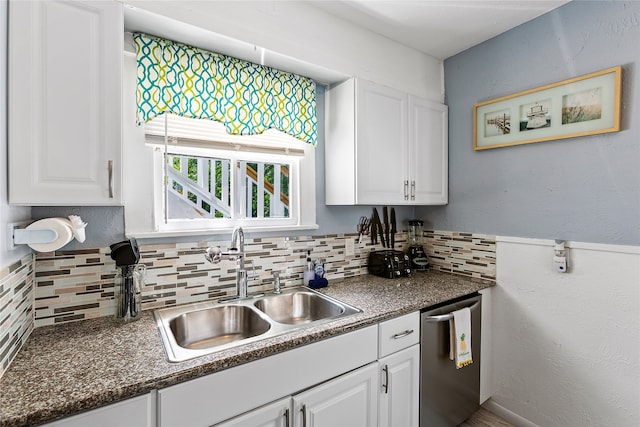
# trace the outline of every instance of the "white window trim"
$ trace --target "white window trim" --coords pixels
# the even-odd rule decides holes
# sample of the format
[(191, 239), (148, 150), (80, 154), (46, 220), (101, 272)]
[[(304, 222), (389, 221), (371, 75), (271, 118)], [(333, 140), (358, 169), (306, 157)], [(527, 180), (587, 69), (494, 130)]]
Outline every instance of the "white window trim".
[[(158, 231), (199, 230), (213, 228), (232, 228), (239, 225), (244, 228), (286, 226), (293, 226), (298, 225), (298, 214), (300, 210), (299, 201), (299, 191), (298, 178), (290, 181), (289, 195), (291, 216), (287, 218), (271, 218), (193, 219), (170, 219), (166, 222), (162, 219), (158, 224)], [(299, 173), (299, 158), (264, 154), (260, 153), (250, 153), (250, 160), (246, 153), (234, 153), (226, 151), (187, 147), (169, 147), (169, 153), (226, 159), (231, 160), (232, 168), (231, 178), (232, 182), (232, 192), (237, 194), (240, 183), (235, 182), (235, 174), (233, 170), (237, 161), (245, 160), (262, 162), (285, 163), (290, 165), (291, 176), (297, 177)], [(154, 146), (154, 173), (156, 177), (154, 192), (154, 200), (158, 201), (155, 205), (155, 218), (164, 218), (166, 192), (163, 184), (164, 170), (164, 147)], [(236, 213), (238, 200), (232, 196), (231, 210)]]
[(242, 225), (246, 232), (274, 232), (312, 230), (320, 228), (316, 223), (315, 170), (315, 148), (309, 144), (300, 144), (305, 154), (298, 159), (299, 186), (295, 186), (298, 209), (297, 220), (291, 224), (268, 225), (261, 221), (252, 220), (242, 224), (237, 221), (232, 224), (221, 224), (217, 226), (206, 226), (199, 228), (166, 229), (158, 226), (163, 220), (162, 210), (158, 211), (157, 204), (162, 202), (154, 198), (155, 184), (158, 172), (154, 160), (153, 147), (145, 143), (144, 126), (137, 126), (135, 116), (136, 105), (135, 94), (137, 69), (135, 54), (124, 51), (123, 116), (123, 194), (125, 225), (125, 234), (127, 238), (153, 238), (206, 235), (228, 234), (235, 225)]

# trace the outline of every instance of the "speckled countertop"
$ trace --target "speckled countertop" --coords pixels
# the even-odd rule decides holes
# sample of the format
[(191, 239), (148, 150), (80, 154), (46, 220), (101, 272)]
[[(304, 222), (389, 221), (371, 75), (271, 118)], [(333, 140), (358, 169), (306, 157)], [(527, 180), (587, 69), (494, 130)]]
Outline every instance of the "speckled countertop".
[(321, 292), (362, 309), (362, 313), (321, 325), (300, 330), (180, 363), (168, 362), (151, 312), (145, 312), (140, 320), (124, 325), (109, 317), (36, 329), (0, 381), (0, 426), (35, 425), (91, 409), (245, 363), (283, 351), (350, 331), (468, 294), (492, 286), (494, 282), (432, 271), (415, 274), (410, 278), (392, 280), (366, 275), (333, 282)]

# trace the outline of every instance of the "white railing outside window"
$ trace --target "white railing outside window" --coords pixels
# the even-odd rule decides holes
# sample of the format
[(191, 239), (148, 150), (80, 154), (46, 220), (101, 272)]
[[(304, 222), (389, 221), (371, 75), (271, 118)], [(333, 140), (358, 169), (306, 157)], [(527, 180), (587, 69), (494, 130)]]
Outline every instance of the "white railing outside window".
[[(175, 197), (170, 197), (168, 205), (169, 213), (169, 218), (176, 219), (183, 217), (190, 218), (231, 218), (231, 208), (229, 191), (230, 185), (230, 161), (226, 159), (216, 159), (188, 156), (168, 155), (169, 166), (167, 170), (168, 174), (168, 182), (167, 191)], [(192, 211), (193, 215), (185, 214)]]
[[(212, 219), (285, 219), (290, 217), (290, 165), (271, 162), (223, 159), (203, 157), (185, 154), (167, 153), (166, 198), (167, 220)], [(236, 166), (235, 171), (235, 187), (231, 177), (230, 166), (233, 162)]]

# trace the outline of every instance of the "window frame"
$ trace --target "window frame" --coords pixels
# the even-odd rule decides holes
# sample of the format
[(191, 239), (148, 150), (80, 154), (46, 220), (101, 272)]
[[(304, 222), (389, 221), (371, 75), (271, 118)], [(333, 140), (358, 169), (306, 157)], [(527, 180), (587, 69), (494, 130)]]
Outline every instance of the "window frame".
[(237, 225), (242, 225), (246, 232), (276, 232), (319, 229), (316, 218), (315, 147), (301, 141), (300, 147), (305, 153), (294, 162), (298, 170), (298, 180), (295, 185), (295, 193), (290, 189), (291, 193), (296, 195), (298, 211), (295, 222), (288, 224), (259, 223), (255, 220), (235, 221), (223, 224), (207, 225), (201, 223), (199, 227), (181, 228), (170, 229), (157, 226), (164, 216), (159, 216), (158, 201), (154, 196), (154, 186), (159, 173), (164, 173), (156, 165), (154, 154), (159, 144), (147, 144), (143, 126), (136, 126), (136, 107), (135, 90), (137, 82), (137, 67), (135, 53), (126, 49), (123, 53), (123, 137), (122, 158), (124, 222), (125, 236), (129, 238), (155, 238), (206, 235), (227, 234)]
[[(172, 154), (229, 159), (232, 165), (231, 182), (231, 204), (232, 218), (200, 219), (169, 219), (165, 220), (165, 209), (166, 195), (164, 166), (165, 160), (164, 147), (154, 150), (154, 202), (155, 216), (158, 232), (166, 231), (173, 232), (181, 230), (198, 230), (212, 228), (232, 228), (239, 225), (244, 228), (263, 227), (294, 226), (298, 224), (299, 202), (299, 161), (296, 157), (261, 153), (241, 152), (235, 153), (229, 150), (221, 150), (192, 147), (168, 146), (168, 152)], [(289, 183), (290, 216), (286, 218), (246, 218), (234, 217), (238, 211), (239, 197), (243, 196), (240, 192), (241, 183), (237, 182), (235, 168), (238, 161), (279, 163), (289, 165), (291, 177), (295, 177)]]

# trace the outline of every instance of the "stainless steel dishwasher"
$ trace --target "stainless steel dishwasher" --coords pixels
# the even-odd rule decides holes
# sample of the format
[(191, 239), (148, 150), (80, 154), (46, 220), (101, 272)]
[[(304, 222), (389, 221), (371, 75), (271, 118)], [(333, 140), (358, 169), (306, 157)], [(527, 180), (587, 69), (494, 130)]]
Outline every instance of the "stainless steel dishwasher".
[[(439, 306), (432, 307), (421, 313), (420, 405), (420, 427), (456, 426), (468, 418), (479, 408), (480, 384), (481, 305), (481, 295), (476, 294), (447, 302)], [(473, 363), (457, 370), (454, 361), (449, 359), (450, 345), (450, 333), (449, 320), (453, 317), (452, 312), (468, 306), (471, 310), (471, 346)]]

